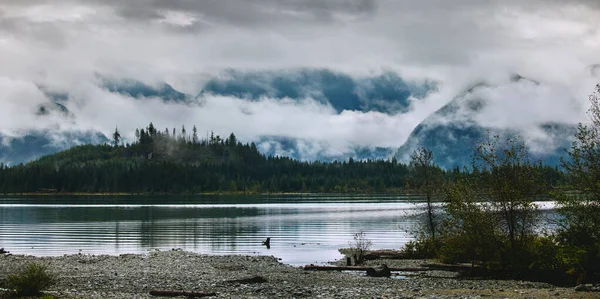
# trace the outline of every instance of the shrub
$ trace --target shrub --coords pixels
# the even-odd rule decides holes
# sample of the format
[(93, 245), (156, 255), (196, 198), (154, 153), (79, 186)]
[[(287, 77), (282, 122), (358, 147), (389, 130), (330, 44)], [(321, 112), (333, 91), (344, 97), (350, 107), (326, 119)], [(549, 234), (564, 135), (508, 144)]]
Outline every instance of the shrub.
[(564, 248), (557, 243), (555, 236), (538, 236), (533, 239), (530, 246), (523, 255), (522, 265), (528, 267), (525, 269), (520, 269), (524, 279), (549, 282), (558, 285), (567, 285), (574, 281), (570, 280), (567, 274), (568, 266)]
[(46, 265), (35, 263), (31, 263), (23, 271), (8, 276), (7, 281), (7, 287), (14, 290), (17, 296), (35, 296), (40, 294), (44, 290), (53, 285), (55, 281), (51, 274), (49, 273)]
[(356, 263), (358, 264), (362, 262), (365, 254), (370, 248), (373, 242), (365, 236), (367, 235), (362, 231), (354, 234), (354, 242), (349, 242), (351, 255), (353, 256)]
[(415, 241), (410, 241), (405, 244), (401, 251), (405, 257), (410, 258), (418, 259), (425, 258), (433, 258), (437, 257), (437, 248), (434, 244), (434, 241), (430, 238), (422, 238), (418, 237)]

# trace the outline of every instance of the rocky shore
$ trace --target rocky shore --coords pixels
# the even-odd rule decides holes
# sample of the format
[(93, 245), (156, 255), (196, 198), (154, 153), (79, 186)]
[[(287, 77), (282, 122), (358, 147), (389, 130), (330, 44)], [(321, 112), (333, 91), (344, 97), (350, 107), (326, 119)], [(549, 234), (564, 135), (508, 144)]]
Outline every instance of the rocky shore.
[[(468, 280), (456, 278), (453, 272), (431, 271), (415, 273), (396, 273), (395, 278), (379, 278), (367, 277), (360, 273), (320, 271), (309, 271), (282, 264), (275, 257), (257, 256), (218, 256), (204, 255), (176, 250), (166, 251), (154, 251), (143, 255), (126, 254), (118, 256), (100, 255), (69, 255), (58, 257), (39, 257), (19, 255), (0, 255), (0, 280), (34, 262), (46, 264), (57, 279), (57, 284), (46, 293), (57, 298), (162, 298), (149, 295), (151, 290), (173, 290), (213, 292), (217, 295), (208, 298), (484, 298), (598, 298), (598, 293), (575, 292), (574, 288), (559, 288), (543, 283), (489, 280)], [(376, 263), (386, 262), (390, 267), (408, 267), (417, 266), (424, 261), (404, 260), (376, 261)]]

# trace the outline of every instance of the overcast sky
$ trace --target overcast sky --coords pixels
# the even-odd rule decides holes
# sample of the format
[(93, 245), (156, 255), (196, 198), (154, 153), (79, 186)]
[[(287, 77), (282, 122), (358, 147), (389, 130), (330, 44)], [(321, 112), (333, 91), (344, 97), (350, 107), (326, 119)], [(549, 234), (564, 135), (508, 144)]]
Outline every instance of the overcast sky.
[[(61, 0), (0, 0), (0, 133), (17, 137), (32, 129), (73, 130), (98, 130), (108, 135), (117, 126), (131, 137), (132, 130), (153, 121), (158, 127), (189, 126), (196, 124), (201, 132), (211, 130), (224, 135), (234, 131), (241, 140), (253, 140), (263, 135), (277, 135), (314, 141), (334, 153), (341, 153), (354, 146), (399, 147), (419, 123), (475, 83), (485, 81), (491, 87), (481, 89), (473, 96), (486, 98), (491, 104), (473, 118), (483, 127), (516, 129), (527, 132), (546, 122), (574, 124), (585, 119), (587, 96), (600, 81), (600, 72), (594, 65), (600, 63), (600, 1), (594, 0), (208, 0)], [(405, 112), (339, 111), (309, 98), (297, 101), (266, 98), (251, 102), (240, 98), (207, 95), (200, 99), (201, 105), (166, 104), (157, 99), (137, 100), (102, 89), (97, 78), (132, 78), (151, 84), (166, 82), (183, 92), (196, 96), (208, 79), (224, 75), (226, 70), (282, 72), (299, 68), (327, 69), (361, 79), (390, 71), (415, 84), (438, 81), (438, 90), (419, 100), (415, 99)], [(66, 105), (77, 117), (66, 122), (59, 114), (41, 118), (32, 113), (38, 105), (50, 101), (39, 87), (68, 93), (70, 98)], [(510, 82), (512, 74), (519, 74), (541, 84)]]

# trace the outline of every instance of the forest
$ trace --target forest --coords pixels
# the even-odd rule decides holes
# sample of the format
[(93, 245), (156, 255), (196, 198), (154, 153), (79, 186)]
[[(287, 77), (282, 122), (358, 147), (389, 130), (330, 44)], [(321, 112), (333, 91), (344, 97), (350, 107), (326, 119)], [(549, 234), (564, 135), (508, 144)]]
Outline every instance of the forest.
[[(233, 133), (225, 138), (212, 134), (206, 138), (199, 139), (195, 125), (190, 133), (185, 128), (157, 130), (151, 122), (147, 127), (135, 130), (136, 140), (130, 144), (122, 144), (120, 132), (115, 128), (111, 144), (77, 146), (65, 151), (43, 157), (24, 165), (8, 166), (0, 164), (0, 193), (126, 193), (193, 194), (213, 192), (255, 193), (284, 192), (339, 193), (404, 193), (415, 191), (415, 181), (408, 164), (399, 163), (396, 159), (355, 161), (351, 158), (347, 161), (321, 162), (308, 162), (295, 160), (287, 157), (268, 157), (260, 153), (254, 143), (241, 143)], [(558, 168), (536, 164), (536, 168), (544, 174), (544, 187), (549, 190), (564, 181), (564, 175)], [(451, 170), (438, 169), (446, 181), (452, 181), (468, 170), (457, 167)]]

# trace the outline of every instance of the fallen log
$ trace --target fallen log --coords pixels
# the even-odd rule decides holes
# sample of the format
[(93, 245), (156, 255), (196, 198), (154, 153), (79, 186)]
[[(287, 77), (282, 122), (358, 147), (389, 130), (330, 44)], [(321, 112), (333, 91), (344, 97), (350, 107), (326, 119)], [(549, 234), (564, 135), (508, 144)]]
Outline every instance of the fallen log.
[(226, 281), (229, 283), (252, 284), (255, 283), (264, 283), (268, 280), (261, 276), (254, 276), (254, 277), (239, 279)]
[(173, 297), (182, 296), (193, 297), (191, 298), (197, 297), (195, 298), (204, 297), (214, 296), (218, 295), (214, 292), (206, 292), (186, 291), (182, 291), (162, 290), (150, 290), (150, 295), (154, 296)]
[[(304, 270), (327, 271), (366, 271), (373, 268), (373, 267), (346, 266), (326, 266), (308, 265), (303, 267)], [(390, 271), (401, 272), (407, 272), (428, 271), (432, 269), (421, 267), (405, 267), (403, 268), (389, 268)]]
[(410, 257), (407, 257), (404, 253), (400, 251), (390, 250), (378, 250), (374, 251), (369, 251), (364, 254), (363, 259), (366, 260), (389, 259), (410, 259)]

